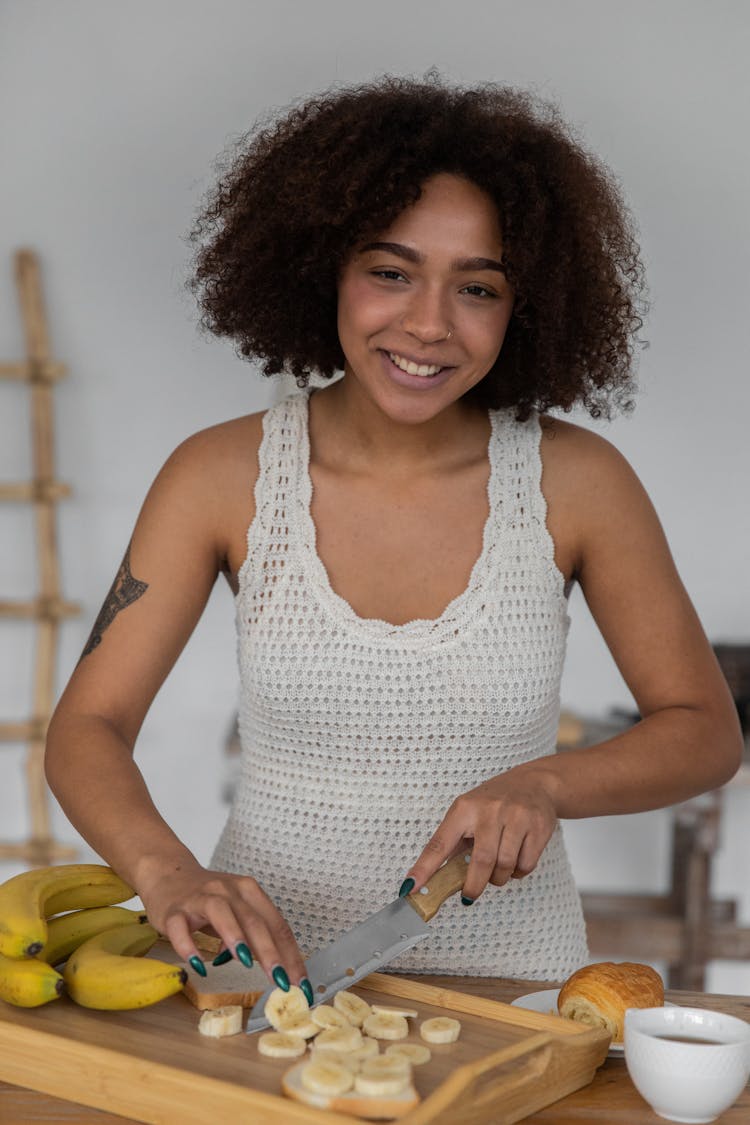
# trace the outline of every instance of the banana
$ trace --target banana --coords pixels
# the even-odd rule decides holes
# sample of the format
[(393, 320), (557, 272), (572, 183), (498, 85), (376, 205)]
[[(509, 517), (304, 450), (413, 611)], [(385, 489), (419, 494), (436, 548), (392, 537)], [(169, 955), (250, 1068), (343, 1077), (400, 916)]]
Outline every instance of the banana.
[(230, 1036), (241, 1032), (243, 1027), (243, 1011), (241, 1005), (229, 1005), (221, 1008), (203, 1011), (198, 1024), (198, 1031), (205, 1036), (219, 1038)]
[(60, 912), (90, 906), (105, 906), (132, 898), (135, 892), (107, 866), (91, 864), (72, 864), (38, 868), (16, 875), (0, 886), (0, 954), (14, 958), (33, 956), (41, 952), (47, 940), (47, 917)]
[(460, 1021), (449, 1017), (436, 1017), (423, 1021), (420, 1027), (420, 1035), (426, 1041), (432, 1043), (449, 1043), (458, 1040), (461, 1028)]
[(359, 1093), (368, 1096), (396, 1095), (408, 1087), (411, 1081), (411, 1066), (404, 1057), (381, 1055), (364, 1061), (359, 1071), (354, 1077), (354, 1088)]
[(146, 923), (147, 917), (146, 913), (115, 906), (106, 906), (79, 910), (51, 918), (48, 923), (48, 932), (47, 941), (41, 953), (37, 955), (38, 959), (55, 966), (66, 960), (73, 951), (85, 941), (103, 931), (136, 923)]
[(178, 965), (143, 957), (160, 936), (149, 924), (136, 923), (102, 932), (86, 941), (75, 950), (67, 961), (63, 975), (69, 993), (73, 1000), (84, 1007), (102, 1010), (127, 1010), (149, 1006), (181, 990), (187, 979), (187, 973)]
[(399, 1015), (405, 1018), (418, 1018), (418, 1012), (414, 1009), (374, 1004), (370, 1007), (373, 1013), (379, 1013)]
[(335, 1096), (348, 1092), (354, 1085), (355, 1077), (349, 1068), (335, 1060), (319, 1055), (304, 1065), (300, 1073), (300, 1080), (305, 1089), (315, 1093), (327, 1096)]
[(321, 1031), (314, 1041), (316, 1051), (324, 1051), (329, 1050), (345, 1052), (358, 1050), (362, 1045), (363, 1038), (359, 1029), (348, 1024), (344, 1027), (330, 1027)]
[(331, 1050), (318, 1051), (313, 1043), (310, 1057), (313, 1059), (322, 1059), (334, 1061), (344, 1066), (354, 1074), (357, 1073), (360, 1068), (362, 1060), (358, 1056), (358, 1052), (346, 1052)]
[(432, 1056), (430, 1049), (426, 1046), (422, 1044), (412, 1043), (393, 1043), (385, 1048), (384, 1055), (389, 1056), (402, 1055), (413, 1065), (420, 1065), (429, 1061)]
[(62, 976), (44, 962), (32, 958), (16, 959), (0, 955), (0, 998), (8, 1003), (21, 1007), (36, 1007), (58, 998), (63, 990), (64, 985)]
[(307, 1011), (308, 1012), (290, 1016), (284, 1021), (283, 1030), (287, 1033), (299, 1036), (306, 1040), (310, 1039), (318, 1035), (321, 1030), (320, 1026), (313, 1021), (311, 1012)]
[(258, 1050), (261, 1054), (274, 1058), (294, 1058), (306, 1053), (306, 1041), (300, 1037), (283, 1032), (274, 1031), (261, 1034), (258, 1039)]
[(361, 1061), (379, 1054), (379, 1044), (377, 1040), (371, 1037), (363, 1036), (361, 1045), (355, 1051), (350, 1053), (356, 1058)]
[(309, 1016), (310, 1012), (309, 1005), (304, 993), (298, 986), (291, 986), (289, 990), (285, 992), (279, 988), (274, 989), (269, 996), (264, 1008), (265, 1017), (276, 1031), (287, 1031), (286, 1023), (302, 1015)]
[(341, 1012), (329, 1005), (322, 1004), (312, 1010), (311, 1015), (312, 1018), (319, 1028), (325, 1029), (334, 1028), (346, 1028), (354, 1024)]
[(367, 1036), (377, 1039), (396, 1040), (406, 1038), (409, 1033), (408, 1021), (401, 1015), (389, 1012), (382, 1011), (372, 1014), (366, 1018), (363, 1024), (363, 1030)]
[(361, 1027), (365, 1019), (371, 1014), (372, 1010), (369, 1004), (361, 998), (348, 991), (341, 991), (335, 994), (333, 1001), (334, 1008), (348, 1020), (354, 1026)]

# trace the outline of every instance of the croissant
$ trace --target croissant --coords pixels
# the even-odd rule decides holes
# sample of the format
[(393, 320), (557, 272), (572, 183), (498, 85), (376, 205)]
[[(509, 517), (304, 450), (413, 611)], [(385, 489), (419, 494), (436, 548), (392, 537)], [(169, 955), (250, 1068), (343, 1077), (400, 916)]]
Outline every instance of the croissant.
[(592, 1026), (605, 1028), (610, 1034), (614, 1043), (623, 1043), (625, 1009), (658, 1007), (664, 1004), (664, 986), (660, 975), (647, 964), (602, 962), (585, 966), (572, 974), (565, 982), (560, 990), (557, 1001), (558, 1011), (561, 1016)]

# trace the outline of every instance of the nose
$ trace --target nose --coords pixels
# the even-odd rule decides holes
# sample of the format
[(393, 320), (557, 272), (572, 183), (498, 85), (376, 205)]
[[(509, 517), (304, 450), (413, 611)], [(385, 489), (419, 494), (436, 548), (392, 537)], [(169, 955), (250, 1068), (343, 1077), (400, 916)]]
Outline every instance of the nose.
[(412, 291), (407, 309), (402, 316), (401, 325), (406, 332), (425, 344), (435, 343), (445, 340), (451, 331), (451, 327), (445, 298), (438, 290), (426, 287)]

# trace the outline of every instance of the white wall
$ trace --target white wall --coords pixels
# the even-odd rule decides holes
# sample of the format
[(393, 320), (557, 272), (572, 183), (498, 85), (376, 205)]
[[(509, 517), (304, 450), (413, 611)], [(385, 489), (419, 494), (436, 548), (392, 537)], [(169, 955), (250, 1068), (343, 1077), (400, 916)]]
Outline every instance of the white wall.
[[(261, 113), (333, 83), (365, 80), (385, 71), (420, 75), (433, 64), (457, 82), (496, 80), (527, 86), (555, 99), (621, 179), (640, 224), (654, 301), (641, 368), (642, 395), (635, 416), (603, 428), (636, 466), (656, 502), (686, 583), (712, 640), (750, 638), (747, 420), (750, 410), (746, 353), (749, 170), (747, 135), (748, 74), (745, 53), (750, 18), (744, 0), (565, 0), (476, 0), (468, 7), (444, 0), (267, 0), (130, 0), (6, 0), (0, 8), (0, 358), (19, 357), (22, 345), (11, 272), (11, 252), (27, 243), (41, 254), (54, 350), (72, 372), (57, 393), (59, 473), (76, 491), (59, 512), (65, 593), (83, 604), (84, 615), (64, 627), (59, 673), (62, 688), (118, 565), (145, 490), (167, 454), (185, 435), (212, 422), (267, 406), (274, 392), (226, 346), (197, 334), (192, 301), (182, 289), (189, 253), (182, 239), (211, 177), (212, 159)], [(236, 697), (231, 598), (218, 587), (203, 620), (146, 722), (138, 760), (166, 816), (203, 859), (207, 857), (225, 813), (219, 799), (223, 736)], [(667, 813), (567, 826), (575, 869), (584, 887), (662, 888), (668, 874)], [(563, 702), (591, 716), (631, 701), (577, 595)], [(3, 623), (0, 632), (0, 717), (22, 717), (27, 709), (32, 655), (28, 626)], [(0, 510), (0, 594), (19, 597), (34, 589), (32, 528), (26, 512)], [(750, 898), (746, 870), (748, 791), (732, 793), (716, 888), (740, 897), (749, 922)], [(26, 389), (0, 383), (0, 481), (29, 473)], [(0, 760), (0, 837), (19, 838), (25, 831), (20, 747), (9, 747)], [(715, 969), (708, 984), (750, 991), (750, 969)], [(57, 832), (69, 841), (76, 835), (60, 815)]]

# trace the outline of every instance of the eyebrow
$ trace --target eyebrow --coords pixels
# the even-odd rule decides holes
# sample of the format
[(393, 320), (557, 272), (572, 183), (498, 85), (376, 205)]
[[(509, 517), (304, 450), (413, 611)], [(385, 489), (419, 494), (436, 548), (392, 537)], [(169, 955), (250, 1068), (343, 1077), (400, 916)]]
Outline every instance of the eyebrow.
[[(425, 260), (424, 255), (412, 248), (402, 244), (384, 241), (378, 241), (369, 243), (361, 248), (360, 253), (365, 253), (369, 251), (383, 251), (405, 259), (415, 264), (422, 264)], [(471, 272), (483, 270), (493, 270), (504, 274), (505, 270), (501, 261), (483, 257), (472, 257), (464, 259), (456, 259), (451, 263), (451, 267), (454, 272)]]

